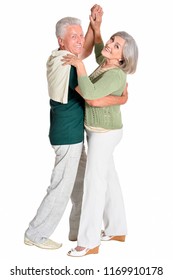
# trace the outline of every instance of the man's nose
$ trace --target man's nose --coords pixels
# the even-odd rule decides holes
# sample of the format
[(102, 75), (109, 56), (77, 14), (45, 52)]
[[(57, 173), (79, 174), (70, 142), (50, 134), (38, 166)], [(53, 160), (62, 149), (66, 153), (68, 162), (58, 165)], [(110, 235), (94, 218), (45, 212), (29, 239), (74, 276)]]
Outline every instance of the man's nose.
[(82, 40), (81, 36), (78, 36), (77, 38), (77, 42), (80, 43), (81, 43), (83, 39)]

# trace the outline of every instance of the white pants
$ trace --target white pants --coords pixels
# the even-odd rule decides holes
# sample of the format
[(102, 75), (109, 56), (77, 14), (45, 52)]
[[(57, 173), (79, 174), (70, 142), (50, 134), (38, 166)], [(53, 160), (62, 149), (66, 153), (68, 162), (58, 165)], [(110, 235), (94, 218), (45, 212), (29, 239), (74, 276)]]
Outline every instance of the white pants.
[(104, 222), (105, 231), (106, 235), (127, 235), (126, 219), (123, 200), (120, 186), (117, 174), (115, 170), (114, 163), (113, 153), (116, 146), (120, 141), (122, 137), (122, 129), (101, 133), (87, 131), (88, 143), (87, 163), (84, 184), (84, 191), (78, 238), (78, 245), (83, 247), (92, 248), (98, 246), (100, 243), (100, 237), (102, 222)]
[(70, 229), (69, 238), (73, 240), (77, 239), (78, 230), (81, 210), (81, 206), (83, 193), (83, 180), (85, 171), (86, 159), (86, 155), (82, 141), (81, 143), (70, 145), (53, 146), (56, 155), (54, 168), (52, 172), (51, 183), (47, 190), (47, 193), (37, 211), (36, 215), (32, 221), (30, 222), (29, 227), (26, 231), (25, 234), (29, 239), (37, 243), (41, 243), (45, 241), (53, 232), (57, 226), (64, 212), (68, 202), (71, 196), (72, 204), (72, 210), (70, 216)]

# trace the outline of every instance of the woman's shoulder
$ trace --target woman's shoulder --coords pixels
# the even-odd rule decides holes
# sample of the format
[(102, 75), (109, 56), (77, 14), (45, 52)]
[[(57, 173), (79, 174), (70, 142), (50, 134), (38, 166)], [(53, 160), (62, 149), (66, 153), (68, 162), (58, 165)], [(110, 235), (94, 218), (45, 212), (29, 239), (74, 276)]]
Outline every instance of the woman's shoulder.
[(117, 74), (126, 75), (126, 74), (121, 68), (117, 67), (111, 69), (108, 71), (111, 71)]
[(109, 70), (105, 72), (105, 76), (112, 76), (112, 78), (124, 79), (122, 80), (126, 79), (127, 74), (120, 68), (111, 68), (113, 69), (109, 69)]

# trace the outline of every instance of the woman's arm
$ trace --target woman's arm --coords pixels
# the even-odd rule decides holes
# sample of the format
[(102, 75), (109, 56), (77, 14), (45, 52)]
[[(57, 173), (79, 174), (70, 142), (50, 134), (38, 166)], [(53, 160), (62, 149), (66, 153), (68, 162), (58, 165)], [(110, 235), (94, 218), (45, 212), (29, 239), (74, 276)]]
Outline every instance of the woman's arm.
[[(90, 106), (97, 107), (102, 107), (114, 105), (121, 105), (126, 103), (128, 99), (128, 93), (127, 88), (128, 84), (126, 84), (126, 86), (121, 96), (115, 96), (111, 95), (111, 93), (107, 92), (106, 96), (102, 96), (101, 98), (96, 98), (94, 92), (92, 95), (92, 99), (84, 98), (79, 86), (78, 85), (75, 89), (85, 100)], [(70, 60), (70, 64), (76, 67), (77, 71), (77, 75), (86, 77), (87, 75), (85, 67), (82, 61), (75, 56), (68, 54), (70, 55), (65, 56), (65, 58), (61, 60), (64, 61), (63, 65), (69, 64), (68, 60), (69, 62)], [(107, 86), (103, 83), (102, 89), (104, 85), (105, 88)], [(88, 82), (93, 85), (90, 81)], [(78, 67), (75, 66), (79, 65), (78, 66)], [(110, 83), (113, 84), (115, 83)], [(73, 60), (73, 64), (72, 62)]]
[(103, 42), (101, 34), (100, 26), (101, 28), (102, 18), (103, 12), (99, 10), (98, 9), (95, 13), (95, 16), (90, 17), (90, 24), (93, 30), (94, 34), (94, 44), (99, 44)]
[(101, 18), (99, 13), (96, 13), (96, 19), (94, 22), (91, 18), (91, 24), (94, 34), (94, 41), (95, 47), (94, 49), (96, 61), (99, 65), (103, 63), (105, 59), (102, 55), (101, 52), (104, 46), (103, 39), (102, 41), (101, 28), (100, 30), (101, 25), (100, 23), (102, 20), (102, 18)]
[[(122, 105), (126, 103), (128, 99), (128, 85), (126, 82), (126, 86), (121, 96), (114, 96), (110, 94), (110, 95), (100, 98), (93, 100), (85, 99), (85, 102), (89, 104), (90, 106), (95, 107), (104, 107), (116, 105)], [(75, 89), (81, 96), (79, 87), (78, 85)]]
[(126, 86), (121, 96), (116, 96), (110, 95), (97, 99), (93, 100), (89, 100), (85, 99), (85, 103), (86, 101), (90, 106), (95, 107), (104, 107), (116, 105), (122, 105), (126, 103), (128, 99), (128, 89), (127, 91), (128, 84), (126, 84)]
[(99, 79), (93, 84), (90, 80), (87, 74), (85, 67), (83, 63), (80, 59), (73, 55), (69, 54), (65, 55), (62, 60), (64, 62), (63, 65), (69, 64), (74, 66), (76, 68), (78, 79), (78, 86), (76, 90), (84, 99), (93, 100), (97, 99), (102, 98), (111, 94), (120, 96), (122, 94), (123, 88), (123, 84), (125, 84), (126, 76), (122, 70), (116, 69), (109, 70), (105, 72), (104, 72), (103, 76)]

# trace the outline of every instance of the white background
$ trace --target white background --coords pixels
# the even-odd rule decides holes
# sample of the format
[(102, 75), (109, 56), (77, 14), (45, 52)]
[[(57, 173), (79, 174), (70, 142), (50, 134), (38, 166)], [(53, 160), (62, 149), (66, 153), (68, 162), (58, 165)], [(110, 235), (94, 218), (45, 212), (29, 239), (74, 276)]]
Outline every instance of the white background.
[[(136, 39), (139, 49), (139, 60), (137, 72), (133, 75), (128, 75), (129, 89), (129, 99), (127, 104), (122, 107), (122, 111), (124, 127), (124, 136), (115, 153), (115, 160), (121, 183), (126, 207), (128, 226), (128, 235), (125, 243), (111, 242), (102, 243), (99, 254), (80, 258), (70, 258), (66, 254), (75, 244), (68, 241), (68, 218), (71, 206), (70, 202), (58, 227), (51, 238), (63, 243), (63, 247), (55, 251), (42, 250), (35, 247), (28, 247), (23, 244), (24, 232), (28, 226), (46, 192), (54, 162), (54, 154), (48, 139), (49, 121), (49, 100), (47, 91), (46, 70), (46, 61), (52, 50), (57, 48), (57, 41), (54, 33), (56, 21), (65, 16), (72, 16), (81, 18), (84, 32), (87, 28), (90, 8), (94, 5), (95, 1), (22, 0), (7, 0), (0, 4), (0, 57), (1, 80), (0, 85), (0, 118), (1, 132), (0, 159), (1, 167), (0, 224), (1, 244), (0, 248), (1, 260), (1, 274), (7, 279), (12, 279), (9, 270), (16, 265), (20, 268), (34, 267), (39, 268), (52, 267), (61, 269), (66, 265), (70, 268), (94, 268), (101, 271), (92, 277), (82, 276), (86, 279), (94, 279), (103, 275), (104, 267), (131, 266), (164, 266), (164, 276), (148, 276), (148, 279), (172, 279), (171, 264), (173, 260), (172, 253), (173, 248), (172, 195), (173, 182), (172, 175), (173, 162), (172, 105), (172, 52), (173, 48), (172, 37), (172, 23), (171, 0), (149, 0), (124, 0), (120, 1), (106, 0), (96, 2), (103, 7), (104, 13), (102, 28), (102, 34), (105, 42), (115, 31), (124, 30), (131, 34)], [(95, 68), (96, 64), (93, 55), (84, 61), (89, 74)], [(35, 276), (35, 279), (55, 279), (59, 276)], [(32, 276), (19, 276), (14, 279), (33, 279)], [(144, 279), (143, 276), (130, 276), (136, 279)], [(63, 276), (67, 278), (73, 279), (73, 276)], [(126, 279), (127, 275), (121, 278)]]

